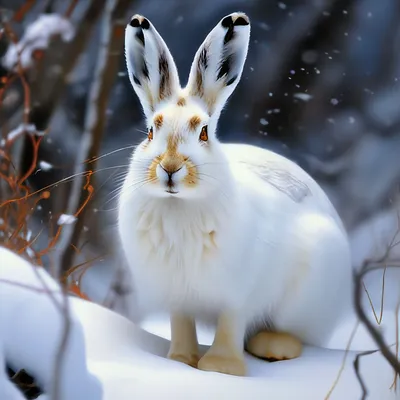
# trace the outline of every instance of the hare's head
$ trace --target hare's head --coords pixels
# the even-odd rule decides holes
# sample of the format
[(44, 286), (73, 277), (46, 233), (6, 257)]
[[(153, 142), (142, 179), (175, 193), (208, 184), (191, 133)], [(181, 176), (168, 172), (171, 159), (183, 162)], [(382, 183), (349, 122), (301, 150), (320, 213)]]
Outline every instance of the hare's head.
[(186, 88), (181, 87), (176, 66), (169, 50), (164, 41), (150, 21), (142, 16), (134, 15), (126, 29), (125, 48), (129, 78), (141, 102), (147, 121), (148, 136), (138, 147), (134, 153), (131, 166), (136, 179), (147, 182), (146, 189), (155, 195), (185, 197), (198, 197), (210, 190), (216, 189), (226, 176), (227, 167), (220, 144), (215, 133), (218, 118), (225, 103), (239, 82), (247, 54), (250, 32), (249, 18), (244, 13), (233, 13), (223, 18), (209, 34), (195, 55)]

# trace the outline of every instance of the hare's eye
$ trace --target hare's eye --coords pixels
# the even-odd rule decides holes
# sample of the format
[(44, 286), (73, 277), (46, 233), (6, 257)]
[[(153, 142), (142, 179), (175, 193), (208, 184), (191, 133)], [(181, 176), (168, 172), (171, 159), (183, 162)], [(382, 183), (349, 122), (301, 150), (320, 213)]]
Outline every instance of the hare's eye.
[(149, 141), (153, 140), (153, 127), (150, 127), (149, 131), (148, 132), (148, 140), (151, 140)]
[(208, 128), (206, 124), (204, 127), (203, 125), (199, 138), (200, 141), (207, 142), (208, 140)]

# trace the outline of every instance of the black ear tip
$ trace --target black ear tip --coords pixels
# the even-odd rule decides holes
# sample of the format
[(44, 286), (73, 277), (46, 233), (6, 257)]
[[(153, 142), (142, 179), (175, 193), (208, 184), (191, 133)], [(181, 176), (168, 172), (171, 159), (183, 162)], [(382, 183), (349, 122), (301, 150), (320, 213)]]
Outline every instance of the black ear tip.
[(136, 28), (140, 27), (140, 22), (138, 18), (134, 18), (130, 21), (129, 25), (132, 27)]
[(145, 18), (143, 18), (141, 25), (142, 29), (145, 29), (146, 30), (150, 28), (150, 24), (148, 20)]
[(134, 28), (138, 28), (141, 27), (141, 28), (146, 30), (150, 28), (150, 24), (149, 20), (139, 15), (137, 15), (133, 17), (129, 24), (130, 26)]
[(249, 19), (242, 16), (240, 16), (234, 21), (234, 25), (237, 26), (245, 26), (249, 25)]
[(225, 17), (221, 22), (221, 25), (225, 28), (230, 28), (228, 27), (233, 26), (233, 20), (231, 16), (229, 16)]

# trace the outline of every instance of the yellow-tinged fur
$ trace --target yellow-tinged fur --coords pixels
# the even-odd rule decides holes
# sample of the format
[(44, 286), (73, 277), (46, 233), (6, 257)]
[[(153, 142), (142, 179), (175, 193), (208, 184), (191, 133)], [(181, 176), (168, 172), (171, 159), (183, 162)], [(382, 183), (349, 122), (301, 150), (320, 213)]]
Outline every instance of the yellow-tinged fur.
[(162, 114), (157, 114), (155, 118), (154, 119), (154, 125), (156, 129), (161, 129), (161, 126), (162, 128), (164, 118)]
[(302, 352), (302, 345), (301, 341), (291, 334), (280, 332), (271, 332), (263, 331), (251, 338), (247, 344), (247, 351), (257, 357), (272, 360), (286, 360), (296, 358), (300, 356)]
[(180, 97), (178, 100), (177, 105), (181, 107), (187, 106), (186, 105), (186, 99), (184, 97)]
[(195, 115), (194, 116), (190, 118), (189, 123), (189, 129), (192, 131), (196, 131), (199, 126), (201, 122), (201, 118), (199, 116)]

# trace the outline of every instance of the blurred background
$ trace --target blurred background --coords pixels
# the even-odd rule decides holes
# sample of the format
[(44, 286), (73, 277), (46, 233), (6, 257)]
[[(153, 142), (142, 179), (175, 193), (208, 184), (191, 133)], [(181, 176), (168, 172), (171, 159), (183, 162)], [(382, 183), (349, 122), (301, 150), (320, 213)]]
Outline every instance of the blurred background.
[[(80, 171), (95, 171), (91, 178), (94, 193), (77, 222), (67, 224), (52, 255), (65, 269), (91, 259), (84, 290), (91, 298), (98, 299), (105, 295), (96, 279), (107, 275), (107, 286), (118, 266), (122, 265), (115, 232), (117, 196), (133, 145), (143, 139), (144, 121), (139, 103), (127, 77), (123, 52), (123, 30), (131, 15), (141, 12), (152, 21), (169, 46), (177, 64), (182, 84), (186, 82), (193, 56), (207, 34), (225, 15), (238, 10), (248, 13), (252, 23), (250, 48), (242, 79), (220, 119), (219, 136), (220, 140), (255, 144), (275, 151), (295, 161), (315, 178), (327, 192), (342, 218), (350, 236), (355, 266), (384, 252), (397, 227), (398, 185), (400, 174), (400, 5), (399, 0), (133, 0), (127, 1), (107, 0), (1, 0), (3, 31), (0, 45), (2, 85), (8, 84), (2, 95), (0, 114), (3, 144), (21, 129), (26, 94), (21, 78), (7, 84), (11, 76), (22, 73), (16, 64), (16, 43), (24, 39), (24, 47), (19, 64), (30, 87), (29, 125), (23, 125), (24, 134), (10, 147), (15, 165), (23, 174), (32, 163), (33, 146), (29, 130), (36, 129), (36, 135), (47, 129), (39, 148), (35, 169), (26, 181), (30, 189), (37, 190), (51, 184), (51, 197), (43, 200), (30, 221), (32, 232), (43, 232), (32, 246), (46, 246), (61, 214), (73, 214), (85, 198), (84, 181), (76, 186), (76, 179), (64, 179)], [(123, 285), (114, 285), (115, 293), (123, 293)], [(45, 32), (53, 32), (48, 44)], [(14, 44), (7, 27), (15, 33)], [(86, 160), (103, 156), (92, 164)], [(49, 20), (43, 19), (43, 14), (55, 17)], [(3, 199), (8, 197), (3, 189)]]

